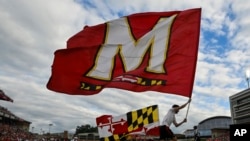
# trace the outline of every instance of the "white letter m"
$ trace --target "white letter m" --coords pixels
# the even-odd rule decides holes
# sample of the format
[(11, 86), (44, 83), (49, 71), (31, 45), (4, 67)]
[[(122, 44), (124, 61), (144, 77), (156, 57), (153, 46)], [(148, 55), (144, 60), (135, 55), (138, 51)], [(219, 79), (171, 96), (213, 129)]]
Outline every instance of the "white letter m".
[[(145, 55), (149, 52), (149, 61), (145, 67), (145, 71), (155, 73), (165, 73), (166, 71), (164, 67), (164, 64), (166, 60), (170, 36), (170, 31), (171, 27), (176, 15), (166, 18), (160, 18), (151, 31), (150, 31), (137, 40), (135, 40), (131, 32), (131, 29), (127, 21), (127, 18), (121, 18), (107, 23), (107, 28), (106, 33), (105, 42), (100, 48), (97, 53), (94, 65), (87, 74), (87, 76), (98, 79), (105, 80), (112, 80), (112, 74), (115, 64), (115, 55), (119, 54), (122, 62), (124, 71), (126, 72), (137, 69), (141, 64)], [(135, 28), (140, 28), (139, 26)]]

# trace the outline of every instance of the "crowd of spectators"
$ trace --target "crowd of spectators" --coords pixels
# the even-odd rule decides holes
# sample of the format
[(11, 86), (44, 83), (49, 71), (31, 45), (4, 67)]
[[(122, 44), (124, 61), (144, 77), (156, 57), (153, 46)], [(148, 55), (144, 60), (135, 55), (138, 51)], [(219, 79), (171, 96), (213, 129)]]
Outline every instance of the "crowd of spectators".
[(32, 140), (32, 133), (29, 132), (21, 129), (15, 126), (11, 126), (6, 124), (0, 124), (0, 141), (23, 141)]
[(24, 120), (18, 117), (8, 110), (7, 108), (3, 107), (0, 104), (0, 141), (63, 141), (67, 140), (68, 141), (68, 139), (64, 139), (63, 137), (58, 134), (53, 134), (55, 135), (48, 133), (44, 133), (44, 132), (40, 134), (27, 131), (29, 130), (30, 122)]
[(22, 129), (16, 126), (5, 124), (0, 123), (0, 141), (71, 141), (68, 139), (64, 139), (63, 137), (56, 135), (51, 135), (47, 133), (48, 134), (40, 134), (40, 135), (36, 133), (35, 134)]

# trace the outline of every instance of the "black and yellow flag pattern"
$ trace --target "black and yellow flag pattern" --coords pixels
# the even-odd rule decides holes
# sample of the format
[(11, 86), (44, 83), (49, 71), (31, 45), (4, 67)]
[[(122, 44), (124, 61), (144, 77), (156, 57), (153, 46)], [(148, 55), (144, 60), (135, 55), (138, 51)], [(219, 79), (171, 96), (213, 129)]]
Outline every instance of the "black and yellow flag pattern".
[(121, 135), (115, 134), (112, 136), (101, 138), (100, 137), (100, 141), (124, 141), (127, 139), (123, 136), (125, 135)]
[(158, 106), (157, 105), (153, 105), (145, 108), (130, 112), (127, 113), (127, 120), (128, 128), (128, 132), (131, 132), (151, 123), (158, 122), (159, 120)]

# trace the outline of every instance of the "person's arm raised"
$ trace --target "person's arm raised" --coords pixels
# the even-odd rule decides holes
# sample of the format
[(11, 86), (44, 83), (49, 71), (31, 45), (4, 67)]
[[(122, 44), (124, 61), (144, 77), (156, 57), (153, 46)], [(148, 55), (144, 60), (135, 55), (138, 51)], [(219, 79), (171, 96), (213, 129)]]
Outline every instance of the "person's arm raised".
[(191, 98), (187, 101), (188, 102), (184, 104), (177, 108), (179, 109), (179, 110), (185, 107), (186, 107), (187, 104), (191, 102)]

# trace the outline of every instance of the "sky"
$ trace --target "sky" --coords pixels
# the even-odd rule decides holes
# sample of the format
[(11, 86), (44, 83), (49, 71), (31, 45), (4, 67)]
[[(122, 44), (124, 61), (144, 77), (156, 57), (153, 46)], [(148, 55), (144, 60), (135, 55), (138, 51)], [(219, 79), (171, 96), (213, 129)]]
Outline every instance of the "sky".
[[(62, 132), (66, 130), (73, 134), (77, 126), (88, 124), (92, 126), (96, 126), (95, 118), (107, 113), (116, 116), (124, 114), (130, 111), (156, 104), (159, 106), (160, 122), (168, 110), (173, 104), (183, 105), (189, 98), (181, 96), (156, 92), (143, 92), (138, 94), (133, 92), (111, 88), (104, 89), (101, 93), (91, 96), (75, 96), (54, 92), (47, 89), (46, 85), (51, 75), (51, 68), (56, 50), (66, 48), (66, 43), (69, 38), (81, 30), (87, 25), (91, 26), (109, 21), (124, 16), (136, 13), (145, 12), (156, 12), (178, 10), (184, 10), (194, 8), (202, 8), (200, 39), (196, 72), (192, 96), (192, 101), (188, 110), (187, 107), (179, 112), (176, 116), (178, 122), (182, 121), (187, 116), (187, 122), (177, 128), (172, 125), (171, 127), (175, 133), (181, 133), (187, 129), (191, 129), (195, 125), (199, 124), (202, 120), (215, 116), (231, 116), (230, 110), (229, 97), (248, 88), (245, 72), (250, 66), (250, 35), (250, 22), (249, 13), (250, 1), (218, 0), (189, 0), (187, 1), (179, 0), (87, 0), (0, 0), (0, 88), (15, 102), (0, 101), (0, 105), (6, 108), (19, 117), (31, 122), (30, 129), (34, 127), (32, 131), (40, 134), (41, 131), (55, 133)], [(48, 124), (52, 124), (51, 128)]]

